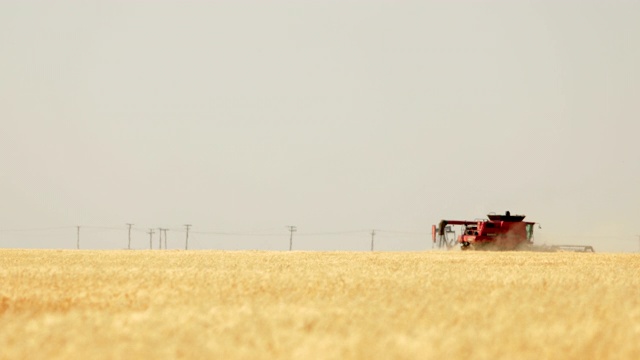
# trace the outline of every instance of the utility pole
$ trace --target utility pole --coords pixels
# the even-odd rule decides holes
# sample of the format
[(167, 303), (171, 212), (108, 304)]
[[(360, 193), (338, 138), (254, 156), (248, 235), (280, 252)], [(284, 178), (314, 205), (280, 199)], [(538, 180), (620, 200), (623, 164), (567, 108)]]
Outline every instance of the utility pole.
[(162, 249), (162, 234), (163, 228), (158, 228), (159, 232), (158, 230), (159, 236), (159, 245), (158, 249)]
[(77, 226), (77, 249), (80, 249), (80, 226)]
[(188, 244), (189, 234), (189, 230), (192, 225), (190, 224), (186, 224), (184, 225), (186, 228), (186, 233), (185, 246), (185, 250), (188, 250)]
[(376, 235), (375, 229), (371, 231), (371, 251), (374, 251), (374, 241), (375, 233)]
[(154, 233), (155, 233), (153, 229), (149, 229), (149, 231), (147, 232), (150, 236), (150, 249), (152, 249), (152, 237)]
[(164, 249), (167, 249), (167, 233), (166, 233), (168, 229), (164, 228), (159, 228), (160, 240), (159, 248), (162, 249), (162, 235), (164, 232)]
[(163, 229), (164, 233), (164, 247), (166, 251), (167, 248), (167, 231), (170, 229), (165, 229), (167, 228)]
[(128, 248), (130, 251), (131, 247), (131, 231), (132, 227), (134, 224), (129, 223), (125, 224), (128, 225)]
[(297, 227), (295, 226), (288, 226), (290, 233), (290, 242), (289, 251), (293, 250), (292, 249), (293, 239), (293, 233), (297, 231)]

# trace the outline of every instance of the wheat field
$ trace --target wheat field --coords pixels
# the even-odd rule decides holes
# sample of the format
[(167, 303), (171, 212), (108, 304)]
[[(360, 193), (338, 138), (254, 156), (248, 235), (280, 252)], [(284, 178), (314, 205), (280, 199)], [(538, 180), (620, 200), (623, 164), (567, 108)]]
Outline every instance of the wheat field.
[(161, 358), (258, 359), (590, 359), (640, 359), (640, 254), (596, 254), (505, 252), (317, 252), (130, 251), (0, 250), (0, 359), (90, 358), (94, 359)]

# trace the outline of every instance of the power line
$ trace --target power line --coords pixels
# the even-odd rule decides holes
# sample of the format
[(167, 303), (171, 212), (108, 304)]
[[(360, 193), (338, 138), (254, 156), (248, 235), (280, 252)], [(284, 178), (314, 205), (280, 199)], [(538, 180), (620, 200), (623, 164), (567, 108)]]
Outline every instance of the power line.
[(110, 230), (122, 230), (122, 228), (120, 227), (115, 227), (97, 226), (86, 226), (86, 225), (82, 227), (85, 228), (93, 229)]
[(407, 231), (388, 230), (387, 230), (377, 230), (380, 232), (395, 234), (399, 234), (416, 235), (423, 235), (428, 234), (427, 232), (423, 232)]
[(37, 228), (29, 228), (9, 229), (0, 229), (0, 232), (21, 232), (40, 231), (44, 231), (59, 230), (75, 228), (78, 226), (65, 226), (63, 227), (57, 227)]
[(368, 233), (368, 230), (347, 230), (345, 231), (324, 232), (310, 233), (299, 233), (299, 236), (317, 236), (336, 235), (354, 234), (357, 233)]
[(279, 237), (283, 235), (282, 234), (272, 233), (253, 233), (231, 232), (224, 232), (204, 231), (191, 231), (192, 234), (213, 235), (237, 236), (275, 236)]

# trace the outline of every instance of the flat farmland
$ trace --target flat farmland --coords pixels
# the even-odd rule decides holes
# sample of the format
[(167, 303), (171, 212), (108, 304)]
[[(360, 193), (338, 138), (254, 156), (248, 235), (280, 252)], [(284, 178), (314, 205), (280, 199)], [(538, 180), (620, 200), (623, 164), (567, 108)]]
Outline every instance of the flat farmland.
[(499, 252), (372, 252), (144, 251), (0, 250), (0, 359), (113, 358), (324, 359), (558, 359), (640, 359), (640, 254), (603, 254)]

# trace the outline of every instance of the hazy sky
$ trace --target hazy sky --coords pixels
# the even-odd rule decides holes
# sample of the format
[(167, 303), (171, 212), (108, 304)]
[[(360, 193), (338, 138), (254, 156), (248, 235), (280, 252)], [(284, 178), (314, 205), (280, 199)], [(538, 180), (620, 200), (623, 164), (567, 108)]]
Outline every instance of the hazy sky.
[[(382, 250), (417, 250), (429, 248), (430, 226), (441, 219), (472, 219), (507, 210), (543, 224), (536, 236), (537, 242), (591, 244), (601, 251), (638, 251), (640, 228), (640, 1), (107, 1), (0, 1), (0, 247), (75, 248), (75, 225), (118, 228), (81, 230), (84, 248), (126, 248), (125, 222), (136, 223), (133, 247), (148, 247), (147, 228), (168, 227), (170, 247), (183, 247), (182, 224), (193, 223), (193, 248), (246, 249), (288, 249), (287, 225), (297, 225), (294, 249), (367, 250), (372, 229), (379, 229), (375, 246)], [(66, 227), (47, 231), (9, 231), (43, 227)], [(206, 234), (202, 232), (227, 232), (235, 235)]]

